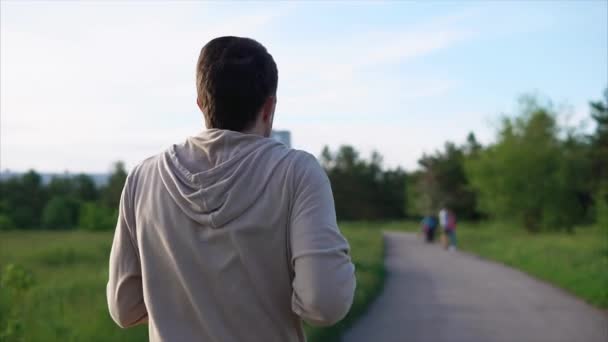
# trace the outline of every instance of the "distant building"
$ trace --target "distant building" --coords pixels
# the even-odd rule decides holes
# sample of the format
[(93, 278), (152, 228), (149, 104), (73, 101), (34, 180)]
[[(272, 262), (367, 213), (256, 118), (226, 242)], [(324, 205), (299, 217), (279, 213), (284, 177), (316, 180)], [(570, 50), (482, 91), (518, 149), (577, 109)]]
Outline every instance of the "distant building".
[(291, 148), (291, 135), (290, 131), (284, 130), (272, 130), (271, 137), (280, 142)]

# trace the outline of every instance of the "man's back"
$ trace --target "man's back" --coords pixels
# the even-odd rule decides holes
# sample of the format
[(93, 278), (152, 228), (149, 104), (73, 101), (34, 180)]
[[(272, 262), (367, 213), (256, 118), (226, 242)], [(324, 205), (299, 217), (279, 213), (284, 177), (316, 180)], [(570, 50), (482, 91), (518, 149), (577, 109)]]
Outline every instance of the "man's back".
[(304, 341), (301, 318), (315, 324), (333, 324), (344, 316), (351, 304), (354, 288), (354, 268), (348, 256), (348, 245), (337, 229), (333, 199), (326, 175), (312, 156), (289, 148), (268, 138), (225, 130), (208, 130), (142, 163), (129, 176), (123, 194), (119, 220), (110, 262), (110, 280), (108, 284), (108, 302), (113, 317), (122, 326), (134, 325), (148, 316), (151, 341)]

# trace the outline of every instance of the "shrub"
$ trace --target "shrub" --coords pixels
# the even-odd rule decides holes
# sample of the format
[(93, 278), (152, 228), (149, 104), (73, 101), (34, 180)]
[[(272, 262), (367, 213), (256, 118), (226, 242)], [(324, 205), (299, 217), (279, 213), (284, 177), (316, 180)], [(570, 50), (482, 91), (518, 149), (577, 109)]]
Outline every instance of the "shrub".
[(23, 306), (24, 297), (26, 293), (34, 283), (33, 277), (31, 273), (20, 265), (14, 264), (7, 264), (0, 275), (0, 308), (2, 308), (2, 314), (0, 314), (0, 341), (21, 341), (24, 330), (21, 318), (21, 313)]

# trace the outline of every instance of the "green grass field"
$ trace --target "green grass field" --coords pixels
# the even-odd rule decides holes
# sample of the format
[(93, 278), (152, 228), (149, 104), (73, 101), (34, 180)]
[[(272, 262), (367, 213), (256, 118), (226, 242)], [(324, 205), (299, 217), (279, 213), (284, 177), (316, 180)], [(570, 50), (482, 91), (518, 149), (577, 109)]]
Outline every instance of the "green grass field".
[[(147, 328), (143, 326), (125, 330), (119, 329), (112, 321), (106, 309), (105, 288), (107, 277), (107, 265), (112, 236), (110, 232), (99, 233), (75, 231), (54, 232), (48, 231), (15, 231), (0, 233), (0, 269), (4, 270), (3, 282), (11, 281), (13, 286), (18, 288), (26, 277), (14, 268), (9, 275), (5, 267), (10, 264), (18, 265), (31, 275), (31, 286), (26, 290), (16, 292), (7, 290), (7, 286), (0, 287), (0, 337), (1, 341), (147, 341)], [(384, 274), (382, 265), (383, 249), (380, 225), (359, 224), (343, 224), (341, 228), (351, 244), (353, 259), (357, 267), (357, 291), (352, 309), (346, 319), (334, 327), (322, 329), (306, 327), (310, 342), (333, 341), (348, 324), (359, 314), (381, 289)]]
[[(545, 232), (532, 234), (513, 224), (483, 222), (476, 224), (460, 224), (457, 231), (458, 244), (460, 249), (500, 262), (523, 271), (535, 277), (560, 287), (592, 304), (602, 308), (608, 308), (608, 232), (597, 227), (576, 227), (573, 234), (562, 232)], [(418, 224), (411, 222), (395, 227), (401, 230), (418, 231)]]
[[(9, 332), (14, 338), (0, 340), (13, 341), (147, 341), (147, 330), (145, 326), (123, 330), (114, 325), (107, 312), (105, 300), (105, 285), (107, 278), (107, 261), (112, 235), (108, 232), (103, 233), (83, 232), (15, 231), (0, 233), (0, 269), (4, 269), (3, 282), (7, 279), (6, 265), (13, 264), (21, 266), (32, 275), (32, 286), (26, 291), (9, 293), (5, 287), (0, 287), (0, 334)], [(481, 223), (476, 225), (463, 224), (458, 227), (459, 248), (504, 263), (561, 287), (599, 307), (608, 308), (608, 236), (597, 227), (579, 227), (574, 234), (560, 233), (529, 234), (512, 225)], [(374, 223), (360, 222), (340, 225), (352, 248), (352, 256), (357, 268), (357, 289), (353, 306), (347, 318), (333, 327), (321, 329), (306, 327), (310, 342), (335, 341), (343, 330), (349, 326), (381, 290), (384, 278), (381, 230), (418, 231), (418, 224), (411, 222)], [(14, 269), (11, 276), (18, 286), (21, 278), (28, 279)]]

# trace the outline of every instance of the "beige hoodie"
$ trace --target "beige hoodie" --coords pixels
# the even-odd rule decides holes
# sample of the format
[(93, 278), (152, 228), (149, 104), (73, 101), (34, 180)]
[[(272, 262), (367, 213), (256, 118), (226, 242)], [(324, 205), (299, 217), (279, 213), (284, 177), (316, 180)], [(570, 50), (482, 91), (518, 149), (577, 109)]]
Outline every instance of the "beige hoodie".
[(315, 325), (331, 325), (342, 319), (351, 306), (355, 287), (354, 267), (349, 257), (349, 246), (337, 227), (333, 199), (328, 178), (314, 157), (304, 152), (291, 149), (272, 139), (230, 131), (211, 129), (190, 138), (185, 142), (146, 160), (131, 171), (123, 191), (118, 220), (111, 253), (107, 297), (110, 314), (119, 326), (128, 327), (148, 320), (150, 341), (207, 341), (212, 342), (249, 341), (305, 341), (301, 319)]

